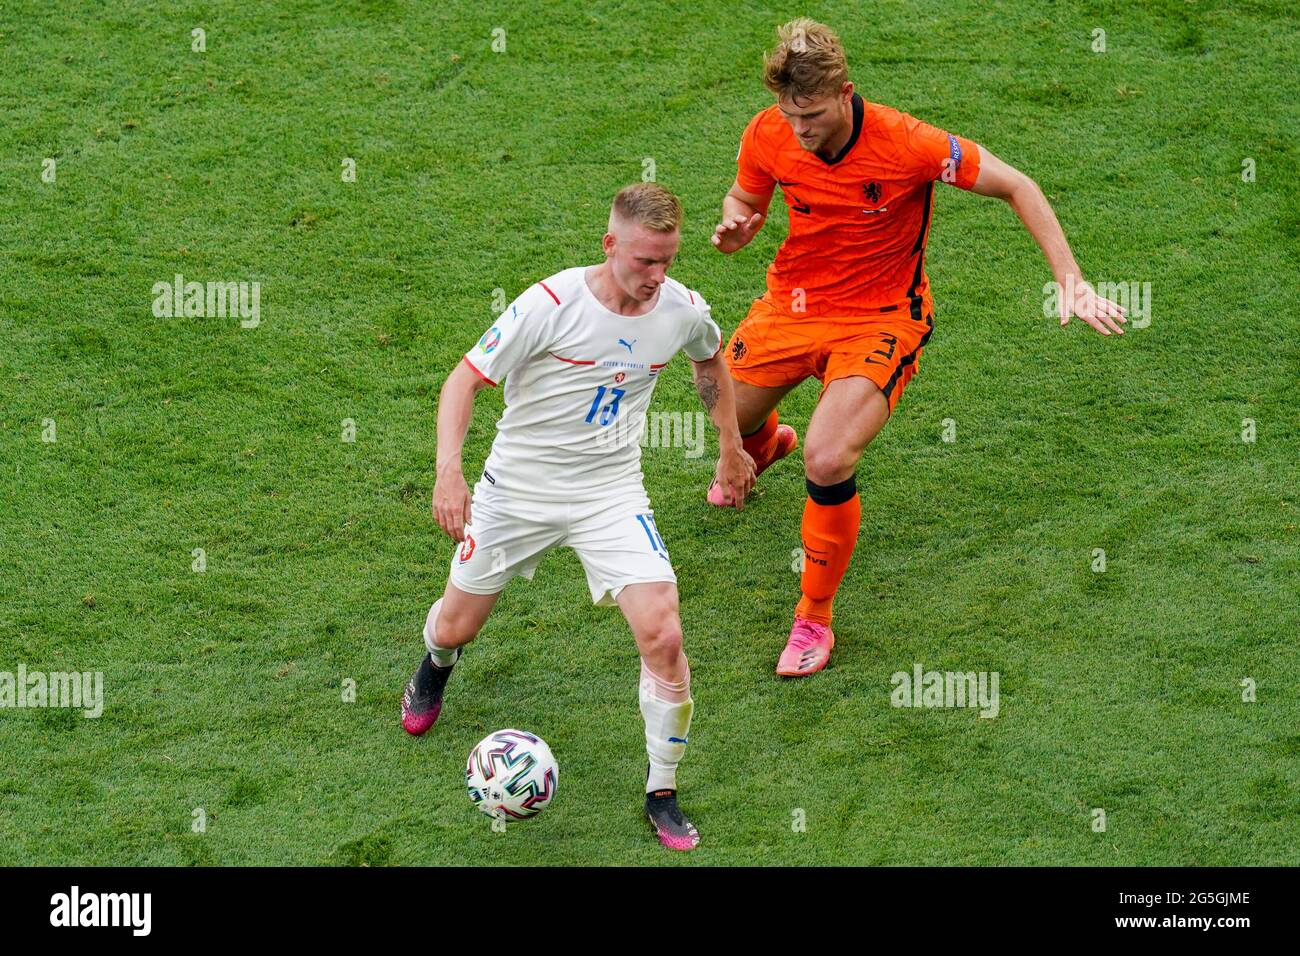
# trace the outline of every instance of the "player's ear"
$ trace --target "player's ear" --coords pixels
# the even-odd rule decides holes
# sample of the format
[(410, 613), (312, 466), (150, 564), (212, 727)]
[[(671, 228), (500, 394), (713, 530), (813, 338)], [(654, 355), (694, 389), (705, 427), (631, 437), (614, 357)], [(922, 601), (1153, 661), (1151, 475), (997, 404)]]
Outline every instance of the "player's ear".
[(850, 102), (854, 92), (854, 84), (850, 81), (846, 81), (843, 85), (841, 91), (841, 95), (846, 102)]
[(607, 232), (603, 237), (602, 246), (606, 258), (612, 257), (616, 244), (616, 240), (614, 236), (611, 232)]

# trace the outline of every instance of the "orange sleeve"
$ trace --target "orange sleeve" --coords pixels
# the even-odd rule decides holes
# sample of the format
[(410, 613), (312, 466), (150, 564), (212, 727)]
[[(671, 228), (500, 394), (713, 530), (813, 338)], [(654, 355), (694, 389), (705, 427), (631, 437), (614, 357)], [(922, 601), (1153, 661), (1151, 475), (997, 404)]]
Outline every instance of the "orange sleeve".
[(758, 138), (758, 128), (764, 113), (759, 113), (750, 122), (742, 135), (740, 146), (737, 156), (737, 182), (744, 191), (757, 195), (767, 195), (773, 191), (776, 182), (768, 167), (769, 159), (768, 155)]
[(974, 141), (949, 133), (904, 114), (903, 136), (906, 154), (914, 165), (913, 171), (918, 181), (923, 182), (938, 180), (966, 189), (972, 188), (978, 176), (980, 164), (980, 149)]

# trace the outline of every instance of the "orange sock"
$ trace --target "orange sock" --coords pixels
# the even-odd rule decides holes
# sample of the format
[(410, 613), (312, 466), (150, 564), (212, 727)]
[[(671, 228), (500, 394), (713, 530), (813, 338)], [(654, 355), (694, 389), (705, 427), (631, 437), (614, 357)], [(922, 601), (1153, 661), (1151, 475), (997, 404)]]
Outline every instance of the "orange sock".
[(778, 422), (778, 413), (774, 410), (760, 428), (749, 435), (742, 436), (742, 442), (744, 449), (754, 460), (757, 473), (761, 473), (771, 462), (776, 450), (776, 434)]
[(827, 487), (807, 481), (809, 496), (806, 502), (801, 527), (805, 561), (801, 579), (802, 597), (795, 611), (795, 616), (830, 626), (834, 596), (847, 569), (856, 543), (860, 525), (861, 507), (854, 476), (845, 481)]

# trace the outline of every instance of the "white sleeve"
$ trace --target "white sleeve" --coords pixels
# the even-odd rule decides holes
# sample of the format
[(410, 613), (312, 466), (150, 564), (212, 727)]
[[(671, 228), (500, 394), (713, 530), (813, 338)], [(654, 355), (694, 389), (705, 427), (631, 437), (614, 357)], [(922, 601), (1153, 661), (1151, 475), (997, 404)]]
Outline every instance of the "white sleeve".
[(682, 349), (693, 361), (707, 361), (717, 354), (722, 345), (720, 328), (711, 318), (711, 306), (697, 293), (692, 293), (698, 316)]
[(465, 361), (490, 384), (497, 385), (514, 369), (529, 360), (545, 353), (552, 343), (554, 324), (553, 320), (555, 302), (538, 283), (525, 291), (505, 310), (465, 356)]

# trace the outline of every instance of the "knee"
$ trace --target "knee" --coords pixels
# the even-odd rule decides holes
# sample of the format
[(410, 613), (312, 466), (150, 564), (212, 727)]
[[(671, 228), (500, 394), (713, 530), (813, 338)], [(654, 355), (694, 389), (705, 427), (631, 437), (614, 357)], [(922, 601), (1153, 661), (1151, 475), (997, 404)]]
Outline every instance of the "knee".
[(439, 608), (437, 619), (433, 624), (436, 644), (441, 647), (448, 648), (458, 647), (468, 643), (476, 637), (478, 630), (478, 623), (472, 615), (463, 612), (459, 613), (444, 607)]
[(809, 481), (819, 485), (832, 485), (845, 481), (854, 474), (857, 464), (858, 455), (851, 450), (831, 444), (817, 446), (809, 445), (804, 454), (806, 475)]
[(683, 643), (683, 634), (680, 622), (675, 613), (664, 618), (643, 635), (641, 642), (641, 655), (650, 669), (665, 680), (681, 680), (679, 672), (684, 666)]

